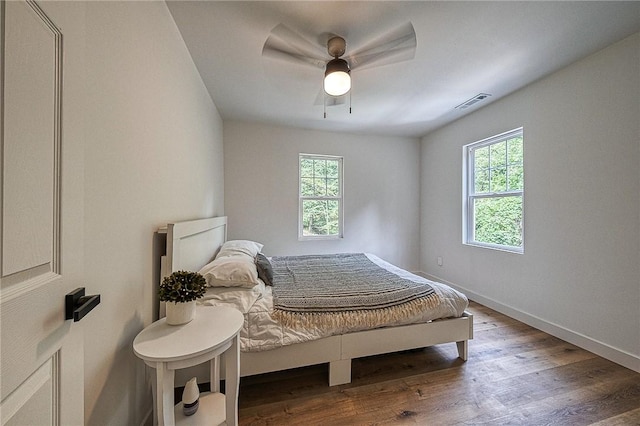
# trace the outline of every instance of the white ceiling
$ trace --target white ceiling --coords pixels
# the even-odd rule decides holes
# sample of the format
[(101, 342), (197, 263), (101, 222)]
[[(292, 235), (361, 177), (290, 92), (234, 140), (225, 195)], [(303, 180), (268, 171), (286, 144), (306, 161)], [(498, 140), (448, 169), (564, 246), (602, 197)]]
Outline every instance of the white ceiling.
[[(492, 2), (364, 1), (350, 2), (316, 1), (311, 2), (169, 1), (168, 5), (207, 88), (223, 119), (263, 122), (310, 129), (418, 137), (494, 101), (571, 63), (595, 52), (640, 30), (640, 2)], [(308, 40), (320, 43), (321, 35), (330, 32), (343, 36), (347, 42), (347, 54), (408, 21), (412, 22), (417, 36), (417, 47), (414, 60), (353, 71), (352, 114), (345, 105), (327, 107), (327, 119), (323, 118), (323, 105), (315, 103), (321, 89), (323, 70), (261, 56), (263, 45), (273, 27), (282, 23)], [(462, 111), (453, 107), (480, 93), (492, 94), (488, 100)]]

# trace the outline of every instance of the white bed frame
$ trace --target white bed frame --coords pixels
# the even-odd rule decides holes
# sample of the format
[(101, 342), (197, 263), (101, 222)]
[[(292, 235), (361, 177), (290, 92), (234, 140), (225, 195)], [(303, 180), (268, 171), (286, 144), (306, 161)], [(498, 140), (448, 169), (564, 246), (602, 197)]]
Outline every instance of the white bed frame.
[[(351, 382), (351, 360), (355, 358), (419, 348), (445, 343), (456, 343), (459, 357), (466, 361), (468, 356), (468, 340), (473, 338), (473, 316), (465, 311), (462, 317), (432, 321), (428, 323), (382, 328), (333, 336), (314, 341), (297, 344), (260, 352), (242, 352), (240, 364), (241, 376), (246, 376), (329, 362), (329, 385), (334, 386)], [(169, 224), (157, 232), (167, 234), (166, 252), (161, 261), (161, 278), (179, 270), (197, 271), (212, 260), (220, 247), (226, 240), (227, 230), (227, 217), (222, 217), (210, 218)], [(200, 372), (193, 370), (177, 376), (176, 384), (196, 375), (199, 382), (206, 382), (209, 372), (205, 365)], [(159, 314), (164, 315), (162, 305)]]

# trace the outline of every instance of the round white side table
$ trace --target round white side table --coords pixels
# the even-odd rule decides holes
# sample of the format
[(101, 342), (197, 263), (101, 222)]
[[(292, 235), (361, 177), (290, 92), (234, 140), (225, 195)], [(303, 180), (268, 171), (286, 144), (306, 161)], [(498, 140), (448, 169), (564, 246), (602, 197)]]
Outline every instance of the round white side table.
[[(195, 319), (186, 324), (178, 326), (167, 325), (164, 318), (153, 323), (139, 333), (132, 344), (135, 354), (156, 371), (156, 379), (152, 384), (154, 403), (154, 423), (157, 418), (157, 425), (192, 424), (218, 424), (226, 422), (229, 426), (236, 426), (239, 418), (237, 409), (239, 382), (239, 333), (245, 317), (239, 311), (230, 307), (214, 306), (197, 306)], [(184, 416), (182, 412), (182, 404), (174, 405), (174, 385), (175, 369), (190, 367), (207, 361), (211, 362), (210, 369), (211, 393), (201, 393), (199, 410), (192, 416)], [(225, 367), (225, 395), (219, 393), (220, 367), (219, 358), (224, 355)]]

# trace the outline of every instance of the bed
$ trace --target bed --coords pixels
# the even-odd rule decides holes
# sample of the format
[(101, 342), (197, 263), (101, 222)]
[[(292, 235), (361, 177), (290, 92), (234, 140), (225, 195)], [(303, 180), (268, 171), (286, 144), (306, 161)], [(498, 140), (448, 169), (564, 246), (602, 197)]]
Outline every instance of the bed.
[[(351, 382), (351, 359), (447, 343), (456, 343), (459, 358), (466, 360), (468, 356), (468, 341), (473, 338), (473, 316), (462, 309), (456, 317), (434, 318), (429, 316), (421, 318), (405, 318), (389, 326), (355, 331), (347, 330), (339, 334), (332, 334), (325, 337), (319, 336), (262, 347), (253, 346), (252, 340), (257, 333), (246, 329), (241, 334), (241, 359), (240, 364), (241, 376), (247, 376), (324, 363), (329, 365), (329, 385), (334, 386)], [(161, 234), (166, 234), (166, 254), (161, 257), (161, 278), (179, 270), (199, 271), (213, 259), (227, 239), (227, 217), (215, 217), (169, 224), (157, 231)], [(253, 315), (251, 309), (268, 311), (273, 296), (269, 287), (262, 285), (259, 300), (252, 306), (239, 307), (245, 316), (245, 328), (249, 328), (249, 318)], [(207, 382), (209, 373), (207, 365), (193, 370), (177, 372), (176, 383), (186, 382), (190, 377), (197, 376), (199, 382)], [(371, 255), (367, 256), (396, 273), (417, 277)], [(430, 282), (438, 292), (460, 293), (441, 284)], [(200, 303), (205, 310), (207, 304), (220, 304), (205, 297)], [(160, 316), (164, 315), (164, 307), (160, 305)], [(451, 315), (444, 312), (435, 316)], [(459, 302), (455, 309), (460, 309)]]

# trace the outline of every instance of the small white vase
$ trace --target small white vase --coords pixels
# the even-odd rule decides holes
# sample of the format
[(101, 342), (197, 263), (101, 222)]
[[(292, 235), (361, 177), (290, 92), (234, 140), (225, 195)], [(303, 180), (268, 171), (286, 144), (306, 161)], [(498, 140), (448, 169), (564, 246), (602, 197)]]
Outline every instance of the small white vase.
[(180, 303), (172, 302), (166, 302), (166, 323), (170, 325), (182, 325), (187, 323), (194, 319), (196, 311), (196, 301), (191, 301), (189, 302)]

